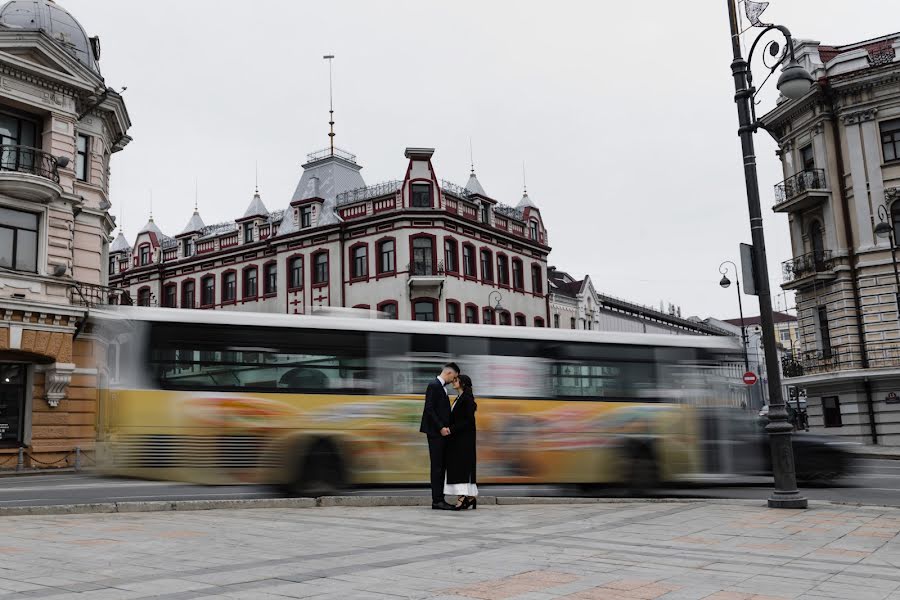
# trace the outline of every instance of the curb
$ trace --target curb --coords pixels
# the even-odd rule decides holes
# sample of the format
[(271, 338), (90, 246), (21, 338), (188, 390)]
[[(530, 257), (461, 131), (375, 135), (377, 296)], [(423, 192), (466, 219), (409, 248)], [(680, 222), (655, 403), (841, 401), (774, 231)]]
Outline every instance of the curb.
[[(14, 507), (0, 507), (0, 516), (26, 516), (59, 515), (196, 511), (226, 509), (281, 509), (285, 508), (304, 509), (331, 507), (428, 507), (431, 499), (425, 496), (327, 496), (316, 498), (281, 498), (161, 501), (145, 501)], [(525, 506), (611, 504), (711, 504), (765, 508), (765, 500), (751, 499), (675, 498), (590, 498), (568, 497), (503, 497), (481, 496), (478, 505), (489, 506)], [(900, 510), (897, 506), (867, 505), (849, 502), (809, 501), (809, 508), (845, 507), (849, 506), (882, 511), (886, 509)]]

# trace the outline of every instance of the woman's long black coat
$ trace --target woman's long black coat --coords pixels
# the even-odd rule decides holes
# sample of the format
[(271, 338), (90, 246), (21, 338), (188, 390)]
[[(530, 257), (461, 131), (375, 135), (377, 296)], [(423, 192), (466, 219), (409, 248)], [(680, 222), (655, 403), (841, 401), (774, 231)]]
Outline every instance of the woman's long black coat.
[(447, 469), (447, 484), (476, 483), (476, 423), (475, 419), (476, 403), (473, 394), (469, 392), (463, 392), (457, 400), (451, 413), (451, 421), (450, 426), (451, 434), (448, 439), (446, 463)]

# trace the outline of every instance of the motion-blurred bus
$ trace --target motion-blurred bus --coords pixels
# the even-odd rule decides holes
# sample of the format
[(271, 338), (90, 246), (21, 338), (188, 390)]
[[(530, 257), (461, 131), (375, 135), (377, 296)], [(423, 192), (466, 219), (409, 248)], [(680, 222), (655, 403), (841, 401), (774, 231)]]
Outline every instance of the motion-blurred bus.
[(425, 387), (447, 361), (455, 361), (472, 377), (478, 405), (478, 483), (605, 484), (626, 483), (642, 489), (704, 471), (703, 428), (697, 414), (709, 407), (738, 406), (746, 396), (739, 386), (739, 346), (734, 338), (681, 335), (629, 334), (447, 323), (142, 308), (93, 312), (93, 331), (109, 341), (109, 388), (100, 394), (98, 461), (106, 473), (214, 484), (250, 483), (275, 484), (296, 495), (321, 494), (356, 485), (423, 484), (428, 481), (427, 444), (419, 430)]

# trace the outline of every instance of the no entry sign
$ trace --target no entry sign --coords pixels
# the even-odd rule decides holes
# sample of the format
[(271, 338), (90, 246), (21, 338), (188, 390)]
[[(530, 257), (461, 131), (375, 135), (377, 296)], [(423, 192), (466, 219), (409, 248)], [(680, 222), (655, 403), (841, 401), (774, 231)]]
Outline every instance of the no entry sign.
[(756, 383), (758, 379), (756, 373), (749, 371), (744, 373), (743, 378), (743, 382), (747, 385), (752, 385)]

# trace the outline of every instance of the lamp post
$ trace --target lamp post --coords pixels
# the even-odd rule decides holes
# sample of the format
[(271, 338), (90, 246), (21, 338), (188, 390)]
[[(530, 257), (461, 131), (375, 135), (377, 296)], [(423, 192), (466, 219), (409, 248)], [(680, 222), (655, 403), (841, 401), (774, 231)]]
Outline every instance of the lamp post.
[[(737, 277), (737, 266), (731, 261), (723, 261), (719, 267), (719, 271), (722, 276), (719, 284), (724, 290), (731, 286), (731, 280), (727, 277), (728, 269), (727, 265), (731, 265), (734, 270), (736, 278), (736, 285), (739, 309), (741, 336), (745, 369), (745, 373), (750, 371), (749, 367), (748, 348), (748, 340), (744, 318), (741, 295), (740, 282)], [(748, 408), (752, 406), (750, 388), (747, 386), (748, 398), (747, 404)]]
[(900, 319), (900, 271), (898, 271), (898, 266), (896, 252), (896, 241), (892, 225), (887, 222), (889, 215), (887, 208), (881, 204), (878, 208), (879, 223), (875, 226), (874, 231), (877, 236), (882, 238), (887, 237), (890, 243), (895, 281), (896, 285), (895, 296), (898, 312), (898, 319)]
[[(764, 25), (756, 18), (751, 20), (754, 26), (763, 26), (763, 30), (752, 44), (746, 60), (742, 57), (741, 32), (738, 24), (736, 0), (726, 0), (729, 18), (733, 55), (731, 66), (734, 82), (739, 125), (738, 133), (741, 141), (745, 180), (753, 248), (753, 258), (768, 379), (769, 405), (768, 424), (765, 429), (769, 434), (775, 487), (767, 505), (773, 508), (807, 508), (807, 500), (798, 492), (791, 438), (792, 426), (788, 421), (788, 415), (782, 394), (780, 372), (777, 362), (776, 345), (761, 207), (760, 203), (753, 134), (760, 126), (755, 120), (754, 101), (756, 89), (751, 85), (752, 76), (749, 67), (755, 48), (765, 33), (777, 29), (786, 40), (788, 64), (783, 69), (777, 84), (779, 91), (789, 99), (795, 100), (805, 96), (813, 82), (812, 76), (796, 61), (791, 34), (787, 28), (779, 25)], [(777, 52), (777, 45), (768, 44), (769, 49)]]
[(488, 301), (489, 307), (492, 303), (492, 298), (496, 295), (497, 299), (495, 304), (493, 308), (495, 312), (502, 310), (501, 302), (502, 296), (499, 291), (494, 290), (489, 294)]

